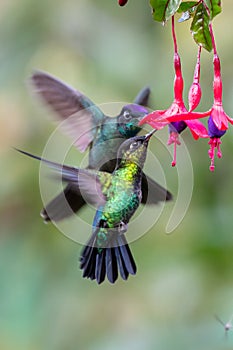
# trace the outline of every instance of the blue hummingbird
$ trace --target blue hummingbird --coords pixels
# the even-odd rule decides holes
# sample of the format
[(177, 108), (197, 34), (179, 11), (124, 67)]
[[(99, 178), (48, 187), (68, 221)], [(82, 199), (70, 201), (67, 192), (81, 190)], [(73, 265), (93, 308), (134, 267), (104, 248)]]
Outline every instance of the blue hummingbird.
[[(146, 87), (140, 91), (134, 100), (134, 103), (125, 105), (117, 116), (113, 117), (109, 117), (104, 114), (99, 107), (83, 94), (61, 81), (45, 72), (37, 71), (31, 76), (31, 81), (33, 88), (36, 93), (55, 113), (55, 117), (60, 121), (65, 121), (65, 126), (64, 130), (72, 139), (79, 151), (84, 152), (89, 146), (89, 163), (87, 169), (96, 169), (112, 173), (116, 165), (117, 151), (121, 144), (127, 139), (136, 135), (142, 129), (138, 126), (138, 122), (148, 113), (147, 106), (150, 94), (150, 89)], [(82, 208), (85, 202), (78, 187), (69, 182), (63, 192), (59, 194), (47, 204), (45, 208), (41, 211), (41, 215), (46, 222), (51, 220), (58, 221), (68, 217)], [(161, 201), (173, 199), (171, 193), (143, 173), (142, 180), (142, 203), (155, 204)], [(149, 199), (147, 195), (148, 193), (148, 187), (151, 194)]]

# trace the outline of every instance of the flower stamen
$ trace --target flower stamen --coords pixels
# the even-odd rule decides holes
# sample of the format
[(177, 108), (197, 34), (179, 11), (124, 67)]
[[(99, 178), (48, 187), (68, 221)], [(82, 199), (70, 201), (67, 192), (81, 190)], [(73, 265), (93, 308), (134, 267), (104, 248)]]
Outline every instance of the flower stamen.
[(171, 162), (172, 167), (176, 166), (177, 158), (177, 145), (181, 145), (181, 143), (179, 139), (179, 135), (178, 132), (174, 131), (172, 131), (171, 133), (170, 131), (170, 135), (167, 143), (169, 145), (174, 144), (173, 159), (172, 164)]
[(214, 161), (215, 159), (215, 148), (217, 151), (217, 157), (220, 158), (222, 157), (222, 153), (220, 147), (220, 146), (222, 142), (220, 139), (221, 138), (214, 137), (209, 139), (211, 140), (207, 143), (210, 145), (210, 148), (208, 152), (210, 160), (211, 158), (211, 163), (209, 168), (212, 173), (215, 169)]

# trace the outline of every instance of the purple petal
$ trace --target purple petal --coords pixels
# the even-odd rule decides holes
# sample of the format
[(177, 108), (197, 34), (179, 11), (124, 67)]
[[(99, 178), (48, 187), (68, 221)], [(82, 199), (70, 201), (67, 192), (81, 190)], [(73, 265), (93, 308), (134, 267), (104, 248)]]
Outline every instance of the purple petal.
[(211, 138), (214, 137), (219, 138), (223, 136), (226, 132), (226, 130), (219, 130), (213, 121), (212, 116), (210, 116), (208, 120), (208, 133)]
[(187, 124), (183, 121), (180, 121), (176, 122), (171, 122), (168, 127), (169, 127), (169, 132), (176, 131), (180, 134), (187, 126)]

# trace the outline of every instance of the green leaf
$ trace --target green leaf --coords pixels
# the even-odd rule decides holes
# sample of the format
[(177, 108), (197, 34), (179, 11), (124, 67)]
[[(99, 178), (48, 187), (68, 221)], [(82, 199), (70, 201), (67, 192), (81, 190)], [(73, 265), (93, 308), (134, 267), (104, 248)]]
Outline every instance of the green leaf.
[(179, 7), (177, 11), (179, 13), (186, 12), (192, 10), (192, 8), (196, 5), (198, 5), (198, 2), (196, 1), (189, 1), (185, 2), (182, 2)]
[(150, 0), (150, 4), (152, 8), (153, 12), (153, 16), (154, 20), (165, 23), (171, 16), (175, 14), (178, 9), (180, 5), (182, 0)]
[(191, 26), (191, 31), (194, 39), (197, 44), (203, 46), (206, 50), (210, 52), (212, 49), (212, 44), (211, 37), (209, 29), (209, 21), (210, 19), (204, 6), (201, 2), (197, 7)]
[(221, 13), (221, 0), (204, 0), (205, 5), (208, 7), (210, 14), (211, 19), (212, 19), (220, 13)]

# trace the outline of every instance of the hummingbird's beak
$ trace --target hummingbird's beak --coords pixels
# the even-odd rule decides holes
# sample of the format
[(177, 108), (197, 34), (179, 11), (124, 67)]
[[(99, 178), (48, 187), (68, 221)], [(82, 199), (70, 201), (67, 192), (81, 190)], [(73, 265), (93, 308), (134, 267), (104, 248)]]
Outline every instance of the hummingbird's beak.
[(149, 141), (150, 137), (157, 131), (157, 129), (153, 129), (152, 131), (145, 135), (145, 141)]

